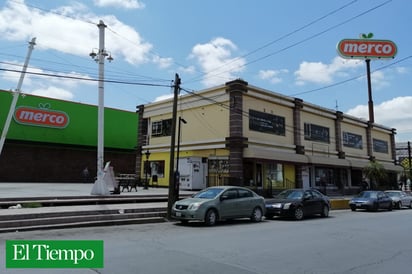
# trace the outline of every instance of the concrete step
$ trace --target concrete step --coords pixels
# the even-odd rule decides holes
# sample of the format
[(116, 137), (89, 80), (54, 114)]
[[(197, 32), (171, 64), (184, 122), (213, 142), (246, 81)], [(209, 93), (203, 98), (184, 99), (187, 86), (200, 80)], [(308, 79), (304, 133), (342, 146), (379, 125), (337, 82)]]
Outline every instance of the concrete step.
[(165, 203), (157, 203), (135, 204), (107, 205), (83, 206), (51, 207), (28, 209), (12, 209), (0, 210), (0, 232), (6, 232), (30, 230), (49, 229), (76, 227), (116, 225), (161, 222), (166, 221), (167, 208)]
[(46, 216), (39, 216), (36, 218), (25, 219), (15, 220), (4, 220), (0, 221), (0, 228), (17, 227), (54, 224), (73, 223), (88, 222), (118, 220), (122, 220), (143, 218), (160, 217), (164, 218), (166, 215), (166, 211), (159, 211), (155, 212), (147, 212), (125, 213), (105, 214), (81, 215), (83, 214), (66, 216), (55, 217), (51, 218)]
[(14, 227), (0, 228), (0, 233), (13, 232), (25, 231), (34, 230), (59, 229), (69, 228), (84, 227), (103, 226), (126, 225), (134, 224), (153, 223), (165, 222), (167, 220), (163, 217), (151, 217), (147, 218), (134, 218), (130, 219), (110, 220), (91, 221), (75, 222), (52, 224), (35, 225)]

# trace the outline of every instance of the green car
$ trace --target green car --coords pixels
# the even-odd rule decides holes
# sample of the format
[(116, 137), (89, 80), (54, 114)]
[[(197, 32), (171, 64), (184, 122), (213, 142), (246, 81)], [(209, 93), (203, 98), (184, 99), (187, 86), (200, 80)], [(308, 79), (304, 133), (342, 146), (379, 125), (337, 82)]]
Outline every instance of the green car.
[(201, 221), (210, 226), (215, 225), (217, 221), (240, 218), (249, 218), (254, 222), (260, 222), (265, 213), (265, 205), (264, 198), (247, 188), (235, 186), (217, 186), (207, 188), (201, 191), (189, 198), (175, 202), (172, 208), (172, 217), (184, 223), (191, 221)]

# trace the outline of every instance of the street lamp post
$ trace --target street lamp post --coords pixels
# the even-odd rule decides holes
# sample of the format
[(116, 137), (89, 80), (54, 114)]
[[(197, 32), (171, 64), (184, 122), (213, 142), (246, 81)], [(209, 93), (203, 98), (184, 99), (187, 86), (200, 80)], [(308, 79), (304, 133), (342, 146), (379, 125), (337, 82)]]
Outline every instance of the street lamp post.
[(92, 190), (92, 195), (105, 195), (109, 194), (109, 191), (103, 180), (104, 174), (104, 111), (104, 61), (106, 57), (110, 63), (113, 59), (110, 54), (109, 55), (105, 49), (105, 35), (104, 31), (107, 26), (106, 26), (102, 20), (100, 20), (98, 25), (99, 31), (99, 48), (96, 54), (94, 50), (88, 55), (98, 63), (99, 76), (98, 87), (98, 129), (97, 136), (98, 134), (97, 155), (97, 178), (94, 186)]
[(177, 199), (179, 199), (179, 183), (180, 178), (179, 169), (179, 159), (180, 147), (181, 129), (181, 123), (187, 124), (187, 121), (179, 116), (178, 129), (177, 151), (176, 160), (176, 170), (174, 178), (175, 195), (173, 196)]
[(149, 164), (149, 160), (150, 154), (151, 154), (149, 150), (148, 149), (145, 153), (146, 158), (145, 167), (145, 182), (144, 189), (148, 189), (148, 175), (150, 166)]

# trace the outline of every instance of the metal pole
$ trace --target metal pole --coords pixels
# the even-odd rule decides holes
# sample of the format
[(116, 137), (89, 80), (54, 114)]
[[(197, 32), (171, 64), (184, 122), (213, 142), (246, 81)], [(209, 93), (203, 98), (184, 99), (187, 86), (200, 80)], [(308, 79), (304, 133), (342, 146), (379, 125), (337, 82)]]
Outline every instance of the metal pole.
[(180, 178), (179, 169), (179, 160), (180, 148), (181, 130), (181, 125), (182, 121), (185, 125), (187, 123), (186, 120), (185, 120), (179, 116), (178, 129), (178, 136), (177, 147), (176, 166), (176, 173), (174, 177), (175, 190), (176, 194), (176, 198), (178, 201), (179, 197), (179, 193), (180, 181), (179, 183)]
[(98, 89), (98, 131), (97, 135), (98, 139), (97, 150), (97, 179), (95, 183), (95, 186), (92, 191), (92, 194), (97, 195), (108, 195), (109, 191), (107, 186), (104, 181), (104, 172), (103, 168), (104, 162), (104, 60), (107, 55), (104, 44), (105, 42), (105, 28), (106, 26), (101, 19), (98, 24), (99, 32), (99, 39), (98, 62), (98, 70), (99, 74)]
[(14, 93), (13, 92), (13, 97), (11, 105), (9, 111), (2, 133), (0, 140), (0, 156), (4, 145), (11, 122), (17, 103), (21, 90), (24, 78), (27, 68), (31, 55), (32, 52), (34, 48), (36, 38), (32, 38), (31, 42), (29, 42), (28, 52), (25, 60), (17, 87)]
[(366, 59), (365, 62), (366, 62), (367, 74), (368, 93), (368, 98), (369, 116), (369, 121), (372, 125), (374, 122), (374, 109), (372, 97), (371, 77), (370, 66), (370, 59)]
[(409, 177), (411, 181), (412, 179), (412, 169), (411, 160), (412, 162), (411, 155), (411, 145), (409, 140), (408, 142), (408, 152), (409, 168)]

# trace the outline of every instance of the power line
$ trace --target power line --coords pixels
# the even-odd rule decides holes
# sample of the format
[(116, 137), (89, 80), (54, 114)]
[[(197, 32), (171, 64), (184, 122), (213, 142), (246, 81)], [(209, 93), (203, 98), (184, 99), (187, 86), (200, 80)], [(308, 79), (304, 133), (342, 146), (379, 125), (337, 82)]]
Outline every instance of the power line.
[[(393, 0), (388, 0), (384, 2), (352, 17), (339, 23), (325, 29), (308, 37), (290, 45), (273, 52), (261, 57), (246, 63), (238, 67), (239, 68), (246, 67), (246, 66), (263, 60), (273, 56), (294, 47), (311, 40), (334, 29), (339, 27), (352, 21), (379, 8), (380, 8), (385, 5), (392, 1)], [(231, 69), (214, 74), (210, 74), (214, 72), (213, 71), (203, 74), (205, 75), (209, 75), (209, 76), (205, 78), (209, 78), (217, 76), (221, 74), (226, 73), (231, 71)]]
[[(363, 74), (351, 78), (325, 86), (318, 88), (306, 91), (293, 94), (289, 95), (291, 96), (295, 96), (310, 93), (329, 88), (341, 85), (345, 83), (359, 79), (365, 77), (365, 74)], [(378, 71), (383, 70), (394, 65), (402, 62), (407, 60), (408, 59), (412, 58), (412, 55), (411, 55), (397, 61), (387, 65), (383, 66), (372, 71), (372, 73)]]
[[(88, 81), (96, 82), (100, 81), (98, 79), (81, 77), (64, 75), (53, 74), (49, 73), (31, 72), (27, 71), (26, 74), (51, 77), (58, 78)], [(106, 80), (108, 79), (102, 81), (108, 83), (124, 84), (129, 85), (152, 86), (157, 87), (170, 87), (173, 85), (156, 84), (148, 83), (134, 82), (130, 82), (115, 80)], [(8, 69), (0, 68), (0, 71), (4, 71), (20, 73), (22, 72), (19, 70)]]
[[(235, 58), (228, 62), (227, 62), (220, 66), (215, 68), (214, 70), (218, 70), (230, 64), (231, 64), (240, 59), (251, 55), (272, 45), (282, 40), (311, 26), (336, 13), (353, 4), (359, 0), (354, 0), (320, 17), (298, 28), (279, 37), (243, 55), (239, 57)], [(210, 73), (211, 72), (207, 72), (205, 73), (201, 73), (203, 74), (192, 79), (193, 80), (199, 79), (199, 77), (201, 77)]]

